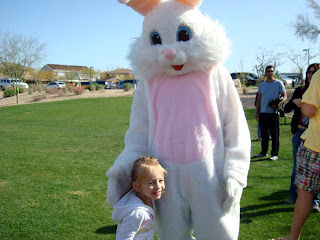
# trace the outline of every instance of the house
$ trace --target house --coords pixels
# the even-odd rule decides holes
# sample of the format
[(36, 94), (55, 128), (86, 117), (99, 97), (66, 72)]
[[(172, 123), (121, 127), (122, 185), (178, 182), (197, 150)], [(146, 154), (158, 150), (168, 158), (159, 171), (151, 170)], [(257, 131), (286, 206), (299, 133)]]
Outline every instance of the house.
[(119, 68), (117, 69), (112, 71), (108, 71), (104, 72), (104, 73), (106, 77), (106, 79), (113, 78), (118, 80), (122, 80), (128, 78), (132, 78), (132, 70), (124, 68)]
[[(25, 81), (31, 83), (29, 82), (33, 82), (34, 78), (34, 70), (33, 68), (29, 68), (25, 67), (24, 69), (25, 69), (24, 75), (23, 75), (22, 79), (19, 79)], [(10, 76), (8, 75), (3, 74), (2, 67), (3, 69), (3, 65), (4, 64), (0, 63), (0, 79), (3, 78), (10, 78)]]
[(75, 80), (73, 79), (82, 80), (86, 80), (91, 81), (95, 79), (95, 73), (93, 69), (92, 71), (92, 67), (89, 68), (85, 66), (66, 65), (50, 64), (46, 64), (41, 70), (41, 71), (46, 72), (52, 72), (57, 75), (58, 79), (65, 80)]

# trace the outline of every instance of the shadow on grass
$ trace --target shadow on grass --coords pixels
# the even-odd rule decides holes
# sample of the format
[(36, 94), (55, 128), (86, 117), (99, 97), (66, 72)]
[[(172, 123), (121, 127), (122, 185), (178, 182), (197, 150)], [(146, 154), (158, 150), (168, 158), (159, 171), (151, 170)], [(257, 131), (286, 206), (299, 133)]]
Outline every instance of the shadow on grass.
[(102, 227), (98, 229), (97, 229), (95, 233), (98, 234), (111, 234), (116, 233), (117, 225), (110, 225), (112, 226), (108, 226)]
[(285, 200), (288, 193), (288, 191), (279, 191), (267, 196), (261, 197), (260, 200), (265, 201), (271, 201), (267, 203), (266, 203), (249, 206), (242, 208), (241, 209), (241, 223), (251, 223), (253, 218), (270, 215), (278, 213), (291, 212), (293, 212), (294, 208), (294, 204), (290, 205), (285, 204)]
[(260, 198), (260, 200), (269, 201), (276, 201), (283, 200), (283, 204), (284, 202), (288, 196), (289, 193), (288, 190), (280, 190), (282, 191), (278, 191), (266, 196)]
[(259, 158), (259, 159), (251, 157), (251, 163), (265, 161), (270, 161), (269, 157), (263, 158)]

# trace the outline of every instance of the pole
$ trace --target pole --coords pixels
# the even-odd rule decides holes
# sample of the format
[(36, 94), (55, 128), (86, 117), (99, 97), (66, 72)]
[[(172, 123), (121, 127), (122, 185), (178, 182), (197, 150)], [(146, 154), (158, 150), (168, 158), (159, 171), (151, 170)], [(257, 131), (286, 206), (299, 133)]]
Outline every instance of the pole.
[(303, 51), (307, 51), (308, 63), (308, 67), (310, 63), (309, 64), (310, 57), (309, 53), (309, 49), (303, 49)]
[(94, 67), (90, 67), (90, 82), (91, 80), (91, 69)]

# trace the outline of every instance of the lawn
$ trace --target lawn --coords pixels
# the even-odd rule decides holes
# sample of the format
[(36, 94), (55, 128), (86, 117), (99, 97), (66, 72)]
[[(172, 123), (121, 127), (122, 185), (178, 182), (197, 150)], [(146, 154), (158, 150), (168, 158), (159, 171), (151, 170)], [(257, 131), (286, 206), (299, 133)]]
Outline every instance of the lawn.
[[(123, 138), (129, 123), (130, 110), (132, 97), (114, 98), (84, 99), (46, 103), (40, 103), (0, 108), (0, 239), (115, 239), (116, 226), (111, 219), (112, 210), (106, 203), (106, 198), (107, 179), (104, 174), (124, 147)], [(290, 119), (286, 118), (286, 125), (281, 118), (281, 142), (279, 160), (275, 162), (266, 159), (252, 160), (248, 180), (248, 186), (244, 191), (241, 203), (241, 216), (240, 239), (266, 239), (283, 236), (289, 231), (291, 223), (294, 205), (288, 205), (284, 204), (288, 194), (292, 164), (292, 153), (290, 125)], [(319, 214), (312, 214), (303, 230), (302, 239), (319, 239), (320, 231)], [(257, 128), (253, 109), (245, 109), (253, 140), (257, 138)], [(252, 141), (252, 156), (260, 151), (260, 142)]]

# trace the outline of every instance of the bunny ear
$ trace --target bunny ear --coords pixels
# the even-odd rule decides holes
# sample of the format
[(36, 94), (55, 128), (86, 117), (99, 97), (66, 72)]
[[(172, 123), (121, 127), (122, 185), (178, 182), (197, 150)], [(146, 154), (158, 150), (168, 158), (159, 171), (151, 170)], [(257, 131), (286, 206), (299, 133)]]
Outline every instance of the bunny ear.
[(117, 0), (121, 3), (127, 4), (126, 5), (131, 7), (136, 11), (141, 14), (141, 15), (146, 16), (147, 13), (155, 6), (160, 2), (162, 1), (160, 0)]
[(195, 7), (199, 7), (201, 5), (202, 1), (203, 0), (176, 0), (177, 2), (181, 2), (192, 6)]

